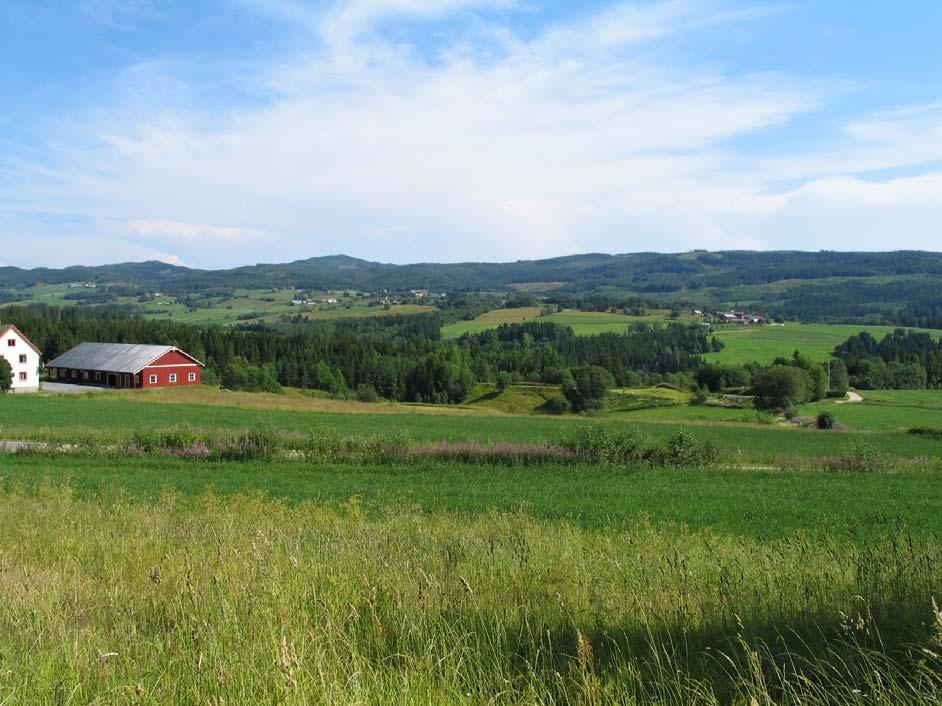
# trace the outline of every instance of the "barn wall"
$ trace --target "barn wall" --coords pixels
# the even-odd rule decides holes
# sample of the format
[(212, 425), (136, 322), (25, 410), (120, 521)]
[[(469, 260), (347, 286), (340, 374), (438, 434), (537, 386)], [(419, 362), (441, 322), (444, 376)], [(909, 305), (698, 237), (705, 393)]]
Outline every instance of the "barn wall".
[[(202, 380), (202, 370), (200, 366), (188, 361), (188, 364), (167, 364), (147, 366), (141, 373), (141, 386), (147, 388), (181, 386), (200, 384)], [(171, 382), (171, 375), (176, 375), (176, 382)], [(189, 380), (190, 374), (194, 374), (195, 380)], [(151, 382), (151, 376), (156, 376), (156, 382)]]

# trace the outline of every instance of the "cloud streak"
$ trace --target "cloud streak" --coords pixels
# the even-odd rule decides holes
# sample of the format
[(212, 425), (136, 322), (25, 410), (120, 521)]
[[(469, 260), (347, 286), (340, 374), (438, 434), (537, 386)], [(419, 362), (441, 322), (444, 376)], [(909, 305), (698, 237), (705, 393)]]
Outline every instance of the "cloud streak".
[[(388, 261), (531, 258), (580, 251), (681, 250), (694, 247), (816, 247), (821, 229), (809, 227), (811, 213), (832, 230), (828, 247), (881, 247), (881, 234), (868, 227), (863, 240), (849, 211), (917, 204), (923, 213), (942, 215), (936, 175), (931, 172), (871, 185), (858, 172), (917, 166), (942, 155), (926, 144), (942, 144), (942, 108), (931, 106), (884, 115), (859, 116), (845, 125), (837, 150), (757, 159), (736, 142), (822, 110), (837, 81), (745, 72), (684, 60), (663, 46), (716, 24), (747, 25), (764, 7), (724, 13), (707, 2), (625, 3), (524, 36), (502, 17), (519, 9), (507, 1), (358, 0), (315, 11), (287, 0), (243, 0), (244, 6), (302, 29), (311, 40), (243, 75), (244, 89), (255, 101), (209, 107), (192, 98), (206, 92), (202, 82), (171, 61), (130, 68), (114, 84), (125, 87), (133, 74), (134, 96), (117, 90), (108, 109), (85, 113), (62, 129), (75, 138), (66, 148), (50, 142), (42, 161), (18, 162), (11, 186), (0, 186), (0, 209), (54, 202), (60, 211), (78, 214), (101, 227), (103, 241), (124, 238), (159, 250), (171, 246), (186, 261), (205, 266), (343, 252)], [(445, 29), (421, 46), (384, 30), (388, 22), (444, 23), (459, 12), (476, 18)], [(175, 86), (172, 102), (138, 101), (157, 87)], [(220, 254), (211, 242), (239, 245)]]

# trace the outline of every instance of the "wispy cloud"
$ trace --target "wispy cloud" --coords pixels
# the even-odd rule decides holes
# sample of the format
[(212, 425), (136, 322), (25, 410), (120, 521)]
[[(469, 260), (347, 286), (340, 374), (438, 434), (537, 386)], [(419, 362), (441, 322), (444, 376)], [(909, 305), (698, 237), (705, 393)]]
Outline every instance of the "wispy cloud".
[[(241, 6), (298, 29), (311, 40), (237, 75), (252, 100), (210, 105), (203, 98), (229, 70), (195, 72), (172, 60), (131, 67), (117, 79), (107, 107), (60, 120), (56, 132), (71, 139), (50, 141), (41, 160), (19, 161), (12, 183), (0, 187), (0, 209), (16, 200), (19, 208), (47, 203), (94, 220), (106, 237), (157, 246), (166, 239), (189, 261), (206, 264), (341, 252), (391, 261), (536, 257), (588, 250), (684, 249), (690, 247), (815, 247), (801, 228), (784, 235), (784, 224), (801, 225), (805, 214), (844, 213), (845, 203), (870, 208), (914, 198), (922, 208), (942, 210), (932, 174), (873, 186), (861, 181), (858, 172), (913, 165), (932, 158), (942, 137), (939, 106), (849, 120), (838, 148), (783, 158), (754, 158), (736, 140), (774, 129), (823, 108), (840, 81), (741, 71), (694, 61), (661, 45), (717, 25), (744, 26), (773, 7), (734, 9), (704, 0), (622, 3), (571, 21), (547, 23), (539, 32), (519, 33), (503, 14), (530, 9), (500, 0), (359, 0), (316, 7), (289, 0), (238, 0)], [(457, 13), (469, 13), (475, 20), (422, 35), (423, 46), (383, 32), (386, 21), (443, 22)], [(837, 227), (829, 247), (865, 247), (869, 244)], [(205, 247), (210, 241), (239, 244), (222, 255)]]

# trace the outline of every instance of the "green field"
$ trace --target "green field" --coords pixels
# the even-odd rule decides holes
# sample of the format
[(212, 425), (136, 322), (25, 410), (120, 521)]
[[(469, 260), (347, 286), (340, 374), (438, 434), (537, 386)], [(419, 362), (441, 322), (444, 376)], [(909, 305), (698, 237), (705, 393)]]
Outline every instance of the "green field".
[[(497, 391), (483, 384), (465, 406), (443, 408), (388, 404), (375, 405), (319, 399), (295, 393), (281, 396), (222, 392), (199, 388), (143, 393), (115, 393), (72, 396), (7, 396), (0, 405), (0, 439), (32, 438), (47, 433), (63, 440), (82, 433), (170, 428), (184, 424), (203, 429), (249, 429), (261, 422), (283, 431), (305, 433), (323, 431), (358, 436), (400, 435), (417, 441), (541, 443), (559, 441), (579, 425), (592, 422), (573, 415), (556, 416), (531, 414), (545, 397), (556, 392), (548, 386), (514, 386), (504, 397), (493, 394)], [(846, 449), (856, 434), (799, 429), (794, 426), (762, 423), (753, 410), (683, 404), (680, 392), (650, 389), (615, 391), (612, 409), (597, 420), (640, 427), (656, 438), (669, 438), (681, 425), (714, 438), (724, 449), (750, 463), (776, 464), (788, 459), (838, 456)], [(910, 426), (942, 427), (942, 410), (866, 403), (860, 404), (823, 404), (806, 406), (801, 414), (813, 415), (831, 408), (839, 422), (864, 435), (868, 444), (888, 456), (911, 459), (942, 457), (942, 443), (906, 433)], [(23, 420), (42, 420), (40, 425)]]
[[(942, 442), (897, 431), (845, 434), (755, 424), (746, 411), (686, 405), (687, 394), (665, 389), (619, 390), (605, 420), (506, 413), (509, 406), (531, 407), (554, 387), (516, 385), (502, 393), (481, 384), (464, 409), (326, 400), (302, 394), (254, 395), (201, 388), (78, 396), (4, 396), (0, 405), (0, 438), (45, 438), (89, 445), (0, 455), (0, 704), (360, 704), (560, 706), (624, 705), (933, 704), (942, 690), (942, 615), (935, 612), (942, 584), (942, 469), (904, 459), (942, 456)], [(263, 424), (282, 433), (334, 433), (348, 439), (399, 434), (412, 440), (528, 444), (556, 441), (584, 425), (612, 424), (628, 430), (628, 422), (664, 439), (684, 424), (691, 435), (712, 434), (744, 466), (662, 468), (583, 461), (522, 464), (462, 460), (315, 460), (273, 455), (235, 462), (189, 458), (116, 444), (119, 435), (158, 428), (248, 429)], [(757, 469), (755, 460), (833, 455), (859, 437), (890, 463), (878, 472)], [(926, 393), (874, 393), (874, 402), (842, 406), (941, 413)]]
[(485, 313), (470, 321), (462, 321), (447, 325), (442, 328), (442, 335), (446, 338), (455, 338), (467, 333), (477, 333), (494, 328), (501, 324), (518, 323), (533, 321), (549, 322), (572, 327), (576, 335), (590, 335), (609, 332), (626, 332), (632, 324), (643, 322), (659, 322), (666, 321), (670, 310), (652, 310), (644, 316), (632, 316), (619, 313), (599, 312), (587, 312), (568, 310), (541, 316), (541, 307), (519, 307), (521, 308), (497, 309)]
[[(292, 299), (299, 295), (292, 289), (235, 289), (224, 295), (192, 295), (193, 306), (189, 306), (171, 295), (163, 294), (141, 301), (137, 296), (117, 296), (110, 303), (128, 307), (147, 318), (168, 318), (178, 322), (196, 325), (229, 325), (240, 322), (273, 322), (285, 315), (300, 315), (307, 319), (324, 319), (399, 314), (412, 314), (436, 311), (434, 306), (411, 304), (392, 305), (388, 310), (381, 306), (369, 306), (367, 297), (358, 291), (341, 292), (327, 291), (312, 293), (316, 300), (332, 298), (338, 301), (330, 304), (319, 301), (308, 305), (292, 306)], [(82, 301), (67, 299), (69, 295), (91, 295), (106, 291), (105, 287), (92, 289), (57, 284), (53, 285), (39, 285), (13, 292), (19, 298), (17, 303), (30, 304), (40, 303), (55, 306), (82, 306)]]
[[(831, 357), (835, 347), (851, 336), (866, 331), (878, 339), (893, 331), (894, 327), (880, 326), (814, 324), (789, 323), (784, 325), (771, 324), (755, 327), (724, 328), (716, 330), (715, 334), (726, 346), (721, 352), (708, 354), (703, 357), (709, 361), (736, 364), (756, 362), (767, 364), (779, 356), (789, 357), (797, 350), (814, 360), (825, 361)], [(935, 337), (942, 336), (942, 331), (927, 330)]]

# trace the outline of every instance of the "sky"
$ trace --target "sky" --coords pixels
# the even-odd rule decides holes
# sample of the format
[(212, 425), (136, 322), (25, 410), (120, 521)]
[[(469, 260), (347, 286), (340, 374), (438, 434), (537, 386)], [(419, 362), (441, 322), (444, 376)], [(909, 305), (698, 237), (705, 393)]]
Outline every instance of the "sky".
[(650, 0), (643, 2), (504, 0), (61, 0), (0, 0), (0, 264), (30, 267), (154, 260), (211, 269), (342, 253), (383, 262), (511, 261), (577, 253), (743, 249), (859, 250), (942, 249), (942, 6), (938, 0), (771, 0)]

